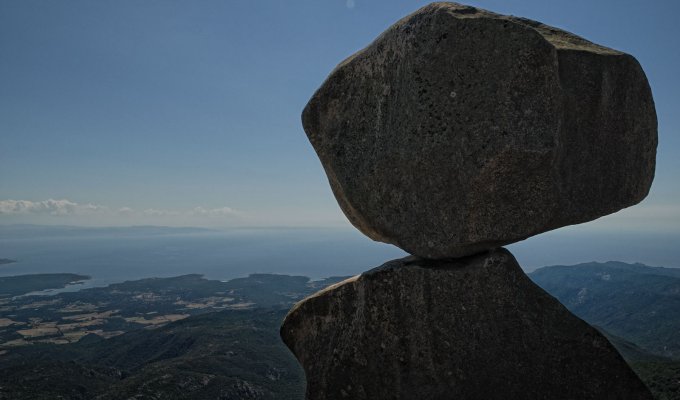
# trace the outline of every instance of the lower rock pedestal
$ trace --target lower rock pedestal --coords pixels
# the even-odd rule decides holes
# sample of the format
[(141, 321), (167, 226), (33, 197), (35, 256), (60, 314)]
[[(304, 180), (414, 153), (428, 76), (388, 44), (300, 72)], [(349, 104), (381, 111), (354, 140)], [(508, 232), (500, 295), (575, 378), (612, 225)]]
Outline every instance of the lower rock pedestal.
[(290, 311), (281, 328), (282, 338), (304, 367), (307, 381), (307, 400), (356, 399), (403, 399), (407, 400), (468, 399), (652, 399), (647, 389), (609, 342), (596, 330), (572, 314), (555, 299), (531, 282), (507, 250), (500, 249), (457, 260), (433, 261), (410, 257), (394, 261), (330, 287), (303, 300)]

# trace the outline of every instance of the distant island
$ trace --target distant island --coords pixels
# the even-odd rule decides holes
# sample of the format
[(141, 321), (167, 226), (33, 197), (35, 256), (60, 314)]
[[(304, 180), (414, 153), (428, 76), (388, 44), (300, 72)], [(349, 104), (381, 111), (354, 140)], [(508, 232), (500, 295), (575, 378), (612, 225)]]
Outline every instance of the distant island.
[(16, 260), (8, 259), (4, 258), (0, 258), (0, 265), (14, 263), (16, 262)]
[(4, 304), (3, 300), (7, 300), (3, 298), (22, 295), (27, 293), (41, 291), (49, 289), (59, 289), (65, 287), (70, 284), (90, 279), (90, 276), (68, 273), (48, 273), (44, 274), (35, 274), (14, 276), (4, 277), (0, 277), (0, 304)]

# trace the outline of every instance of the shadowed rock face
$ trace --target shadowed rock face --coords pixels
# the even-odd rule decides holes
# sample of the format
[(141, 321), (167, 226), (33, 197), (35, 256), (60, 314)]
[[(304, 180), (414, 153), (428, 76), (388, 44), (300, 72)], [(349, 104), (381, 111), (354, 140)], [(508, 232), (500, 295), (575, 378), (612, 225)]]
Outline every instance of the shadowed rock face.
[(452, 261), (426, 261), (412, 257), (389, 262), (380, 267), (330, 287), (298, 303), (287, 316), (281, 329), (282, 338), (304, 367), (307, 381), (307, 399), (604, 399), (651, 399), (649, 392), (616, 351), (600, 333), (570, 313), (556, 300), (530, 281), (507, 250), (500, 250)]
[(338, 202), (350, 221), (369, 238), (397, 245), (408, 252), (426, 258), (462, 257), (563, 226), (588, 221), (638, 203), (647, 195), (654, 175), (657, 140), (657, 122), (650, 89), (641, 67), (632, 56), (588, 42), (572, 34), (533, 21), (501, 15), (452, 3), (434, 3), (397, 22), (366, 48), (346, 59), (333, 71), (306, 106), (302, 116), (304, 129), (320, 158)]

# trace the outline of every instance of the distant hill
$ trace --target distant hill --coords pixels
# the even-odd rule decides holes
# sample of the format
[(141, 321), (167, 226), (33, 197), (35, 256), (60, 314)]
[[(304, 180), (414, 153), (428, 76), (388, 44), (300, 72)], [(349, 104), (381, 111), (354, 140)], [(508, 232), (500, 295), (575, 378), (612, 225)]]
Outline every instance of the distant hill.
[(541, 268), (529, 274), (531, 279), (561, 302), (574, 313), (592, 325), (597, 326), (612, 335), (623, 338), (634, 343), (647, 353), (670, 358), (680, 358), (680, 269), (651, 267), (640, 264), (630, 264), (617, 262), (589, 263), (572, 266), (554, 266)]
[(15, 260), (5, 258), (0, 258), (0, 265), (14, 263), (17, 261)]

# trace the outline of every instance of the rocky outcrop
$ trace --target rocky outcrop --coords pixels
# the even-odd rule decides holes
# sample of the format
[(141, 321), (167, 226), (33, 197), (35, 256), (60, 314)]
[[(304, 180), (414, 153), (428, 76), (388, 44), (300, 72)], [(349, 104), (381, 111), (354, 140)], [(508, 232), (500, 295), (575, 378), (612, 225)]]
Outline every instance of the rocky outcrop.
[(412, 257), (396, 260), (328, 288), (298, 303), (289, 313), (281, 329), (281, 336), (304, 367), (307, 380), (307, 399), (429, 399), (651, 399), (649, 392), (608, 341), (598, 332), (566, 310), (560, 303), (531, 282), (508, 251), (501, 249), (487, 253), (451, 261), (429, 261)]
[(632, 56), (590, 42), (573, 34), (526, 19), (506, 16), (455, 3), (434, 3), (397, 22), (367, 47), (340, 63), (310, 100), (303, 112), (303, 126), (322, 163), (338, 202), (352, 224), (373, 240), (395, 244), (408, 252), (426, 258), (461, 257), (513, 242), (551, 229), (588, 221), (640, 202), (648, 193), (654, 174), (658, 127), (650, 89), (641, 67)]
[(509, 252), (499, 247), (557, 227), (585, 222), (635, 204), (647, 196), (654, 174), (658, 127), (652, 96), (644, 72), (632, 56), (598, 45), (567, 32), (526, 19), (507, 16), (453, 3), (434, 3), (397, 22), (367, 47), (337, 65), (303, 110), (303, 126), (324, 167), (336, 198), (351, 223), (370, 238), (399, 246), (416, 257), (397, 260), (330, 287), (296, 304), (284, 321), (280, 334), (306, 371), (308, 400), (359, 399), (652, 399), (649, 391), (605, 338), (530, 281)]

